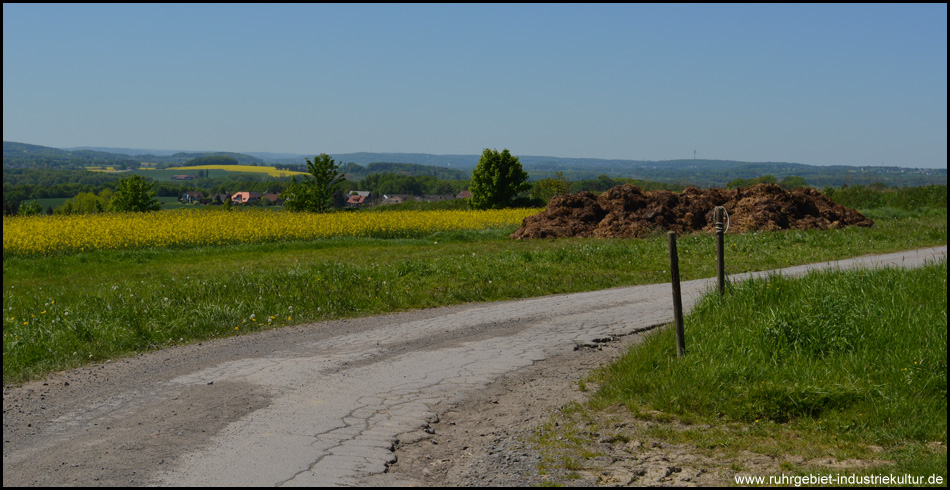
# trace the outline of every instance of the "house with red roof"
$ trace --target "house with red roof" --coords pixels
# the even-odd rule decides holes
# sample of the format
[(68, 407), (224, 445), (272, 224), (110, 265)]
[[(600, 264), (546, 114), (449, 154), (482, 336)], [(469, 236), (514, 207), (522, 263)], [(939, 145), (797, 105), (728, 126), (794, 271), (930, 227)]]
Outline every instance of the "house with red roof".
[(252, 191), (241, 191), (233, 194), (231, 198), (232, 203), (237, 204), (246, 204), (259, 201), (262, 195), (261, 193)]
[(370, 205), (371, 191), (351, 191), (345, 204), (345, 207), (362, 207)]

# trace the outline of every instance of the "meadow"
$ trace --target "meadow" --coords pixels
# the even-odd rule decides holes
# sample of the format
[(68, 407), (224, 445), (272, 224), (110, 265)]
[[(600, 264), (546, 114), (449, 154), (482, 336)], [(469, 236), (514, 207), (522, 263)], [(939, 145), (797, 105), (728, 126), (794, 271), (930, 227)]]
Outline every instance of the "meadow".
[[(36, 200), (43, 210), (50, 209), (56, 210), (56, 209), (65, 205), (66, 202), (72, 198), (42, 198)], [(154, 198), (162, 204), (162, 210), (170, 210), (177, 209), (187, 206), (181, 203), (177, 197), (157, 196)]]
[[(370, 211), (309, 215), (252, 209), (72, 216), (4, 218), (3, 315), (3, 376), (5, 385), (40, 378), (51, 372), (174, 346), (304, 323), (320, 329), (319, 321), (472, 302), (486, 302), (669, 281), (666, 234), (659, 232), (645, 239), (512, 240), (507, 236), (535, 209), (492, 212), (395, 207)], [(609, 433), (615, 442), (635, 438), (685, 445), (726, 460), (751, 452), (779, 458), (864, 458), (881, 464), (845, 472), (946, 474), (946, 261), (917, 271), (862, 271), (730, 284), (726, 297), (706, 296), (686, 319), (688, 356), (680, 363), (674, 355), (671, 329), (661, 329), (614, 364), (597, 371), (586, 383), (599, 387), (587, 404), (564, 407), (543, 427), (534, 443), (546, 454), (542, 471), (567, 468), (568, 480), (579, 471), (597, 471), (596, 434)], [(727, 274), (947, 244), (945, 193), (942, 204), (912, 209), (881, 207), (859, 210), (876, 222), (875, 227), (725, 234)], [(677, 238), (682, 280), (715, 276), (715, 237), (698, 233)], [(783, 461), (781, 470), (792, 475), (826, 471), (822, 468)], [(734, 463), (729, 471), (743, 472), (742, 464)]]
[(183, 174), (192, 174), (197, 170), (206, 170), (218, 172), (238, 172), (247, 173), (264, 174), (270, 177), (287, 177), (305, 175), (310, 175), (305, 172), (292, 171), (286, 170), (279, 170), (272, 166), (234, 165), (201, 165), (197, 166), (177, 167), (171, 167), (161, 170), (144, 167), (140, 170), (146, 171), (141, 175), (152, 176), (159, 176), (168, 178), (172, 175)]
[[(336, 318), (471, 302), (492, 301), (669, 281), (665, 234), (639, 240), (568, 239), (519, 241), (507, 238), (524, 216), (538, 210), (511, 210), (479, 213), (455, 210), (334, 213), (321, 215), (248, 211), (171, 212), (136, 214), (4, 218), (3, 333), (5, 383), (38, 378), (49, 372), (160, 348), (260, 330)], [(906, 216), (885, 209), (872, 228), (727, 234), (727, 274), (868, 254), (946, 244), (946, 213)], [(684, 280), (715, 275), (714, 240), (710, 235), (696, 234), (679, 238), (680, 270)]]
[(195, 175), (197, 170), (206, 170), (209, 177), (222, 177), (239, 173), (246, 173), (258, 175), (264, 175), (275, 178), (308, 175), (304, 172), (280, 170), (272, 166), (234, 165), (208, 165), (179, 167), (157, 168), (144, 164), (140, 168), (129, 170), (118, 170), (110, 166), (103, 166), (99, 167), (91, 166), (84, 167), (86, 171), (128, 174), (135, 174), (163, 181), (176, 181), (172, 178), (177, 175)]
[[(732, 462), (724, 471), (738, 475), (780, 474), (795, 476), (836, 474), (846, 476), (911, 475), (918, 479), (939, 475), (947, 482), (947, 264), (946, 259), (915, 270), (887, 269), (813, 272), (802, 278), (771, 277), (731, 284), (726, 295), (706, 294), (685, 319), (686, 355), (677, 359), (673, 329), (658, 330), (613, 363), (603, 367), (581, 383), (586, 387), (597, 386), (585, 404), (575, 404), (552, 418), (538, 434), (537, 443), (545, 450), (547, 471), (566, 470), (567, 479), (579, 477), (581, 471), (600, 475), (604, 455), (585, 434), (601, 433), (617, 443), (636, 440), (691, 448), (691, 454)], [(750, 454), (766, 455), (776, 462), (772, 471), (744, 466)], [(833, 469), (824, 465), (828, 460), (852, 462)]]

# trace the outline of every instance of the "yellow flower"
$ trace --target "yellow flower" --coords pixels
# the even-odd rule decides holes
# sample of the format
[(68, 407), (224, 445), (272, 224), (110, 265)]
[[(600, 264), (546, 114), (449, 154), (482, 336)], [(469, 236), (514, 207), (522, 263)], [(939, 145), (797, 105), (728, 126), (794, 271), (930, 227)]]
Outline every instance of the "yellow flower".
[(224, 210), (195, 211), (181, 210), (146, 213), (107, 213), (91, 215), (7, 216), (3, 218), (3, 253), (47, 255), (89, 249), (122, 249), (148, 247), (217, 245), (240, 242), (267, 242), (285, 240), (310, 240), (344, 236), (375, 236), (390, 237), (432, 232), (497, 228), (520, 224), (525, 217), (538, 213), (541, 209), (511, 209), (476, 211), (447, 210), (433, 211), (405, 211), (385, 213), (293, 213), (250, 209), (240, 213), (230, 213)]

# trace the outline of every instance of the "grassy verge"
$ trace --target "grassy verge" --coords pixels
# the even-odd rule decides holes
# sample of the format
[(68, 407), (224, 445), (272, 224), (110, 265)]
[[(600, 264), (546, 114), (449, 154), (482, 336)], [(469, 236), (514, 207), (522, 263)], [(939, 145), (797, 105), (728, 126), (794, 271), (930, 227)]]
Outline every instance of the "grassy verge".
[[(811, 474), (940, 476), (947, 482), (947, 265), (945, 261), (915, 270), (886, 269), (812, 273), (800, 279), (772, 278), (735, 284), (725, 296), (706, 295), (686, 319), (687, 356), (676, 359), (674, 332), (668, 328), (653, 334), (614, 363), (601, 369), (585, 382), (600, 385), (586, 405), (569, 407), (558, 422), (541, 431), (537, 441), (549, 454), (547, 465), (569, 478), (604, 464), (592, 446), (591, 432), (607, 433), (612, 442), (622, 443), (637, 439), (674, 447), (689, 447), (689, 453), (732, 462), (724, 469), (731, 474), (807, 475)], [(773, 462), (751, 468), (758, 454)]]
[[(41, 258), (5, 257), (3, 268), (3, 383), (34, 379), (52, 371), (167, 346), (315, 321), (461, 303), (492, 301), (669, 281), (665, 234), (642, 240), (567, 239), (514, 241), (507, 238), (512, 229), (431, 234), (426, 237), (398, 239), (349, 238), (212, 247), (87, 252)], [(946, 212), (939, 216), (882, 218), (875, 228), (726, 235), (728, 274), (869, 254), (946, 244)], [(680, 271), (684, 280), (715, 275), (714, 238), (698, 234), (679, 239)]]

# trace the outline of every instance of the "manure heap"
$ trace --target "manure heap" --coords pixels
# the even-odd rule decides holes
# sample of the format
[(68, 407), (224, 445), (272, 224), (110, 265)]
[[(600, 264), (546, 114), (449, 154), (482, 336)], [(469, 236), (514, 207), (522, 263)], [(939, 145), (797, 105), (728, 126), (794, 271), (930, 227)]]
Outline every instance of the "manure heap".
[(742, 232), (757, 230), (771, 231), (789, 229), (818, 229), (841, 228), (853, 225), (867, 227), (874, 225), (873, 221), (854, 210), (833, 202), (815, 189), (800, 187), (789, 192), (774, 184), (760, 184), (744, 189), (727, 190), (718, 188), (702, 189), (690, 187), (679, 193), (663, 190), (644, 192), (636, 186), (625, 184), (610, 189), (599, 196), (587, 191), (554, 197), (542, 212), (524, 219), (520, 228), (510, 235), (513, 239), (579, 237), (630, 238), (645, 237), (659, 230), (672, 231), (682, 234), (699, 231), (714, 232), (714, 207), (723, 206), (729, 215), (729, 231)]

